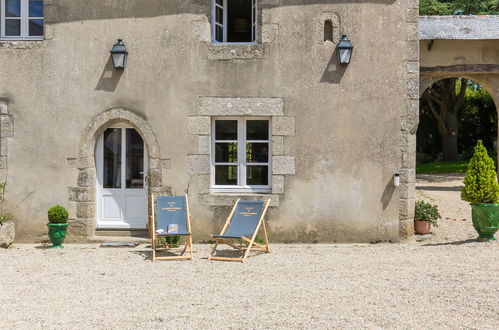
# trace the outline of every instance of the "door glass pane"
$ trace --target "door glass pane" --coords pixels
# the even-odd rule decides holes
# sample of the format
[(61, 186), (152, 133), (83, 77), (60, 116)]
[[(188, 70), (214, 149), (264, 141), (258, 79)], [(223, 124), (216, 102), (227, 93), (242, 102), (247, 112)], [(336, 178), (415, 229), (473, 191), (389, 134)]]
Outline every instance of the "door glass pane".
[(268, 162), (268, 143), (246, 143), (246, 158), (247, 162), (266, 163)]
[(121, 188), (121, 150), (122, 146), (121, 141), (121, 128), (109, 128), (104, 133), (103, 151), (104, 155), (103, 160), (103, 188)]
[(217, 25), (215, 27), (215, 41), (222, 42), (223, 42), (223, 28), (221, 26)]
[(246, 179), (247, 185), (268, 185), (268, 166), (247, 166), (246, 175)]
[(216, 5), (215, 12), (215, 21), (220, 24), (223, 24), (223, 9), (221, 7), (217, 6)]
[(21, 20), (15, 19), (9, 19), (5, 20), (5, 35), (8, 36), (20, 36), (21, 32)]
[(134, 129), (126, 129), (126, 188), (144, 188), (144, 144), (142, 139), (139, 133)]
[(269, 138), (269, 121), (267, 120), (248, 120), (247, 123), (247, 140), (268, 140)]
[(29, 35), (32, 36), (43, 36), (43, 20), (29, 20)]
[(237, 166), (227, 165), (219, 165), (215, 166), (215, 185), (237, 185)]
[(43, 17), (43, 1), (41, 0), (30, 0), (29, 3), (29, 16), (32, 17)]
[(6, 5), (5, 3), (6, 8), (5, 9), (6, 17), (20, 17), (21, 15), (21, 1), (19, 0), (6, 0)]
[(215, 123), (215, 139), (218, 140), (237, 140), (237, 120), (216, 120)]

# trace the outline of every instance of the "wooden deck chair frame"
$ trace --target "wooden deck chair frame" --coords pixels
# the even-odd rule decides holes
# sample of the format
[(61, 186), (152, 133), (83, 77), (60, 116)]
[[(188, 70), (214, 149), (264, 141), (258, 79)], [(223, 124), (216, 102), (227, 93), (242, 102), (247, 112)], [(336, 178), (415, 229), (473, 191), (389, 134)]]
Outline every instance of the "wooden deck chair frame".
[[(249, 255), (250, 251), (254, 250), (269, 253), (271, 252), (269, 245), (268, 236), (264, 217), (270, 204), (270, 198), (265, 203), (262, 213), (256, 228), (251, 238), (243, 236), (239, 238), (232, 238), (214, 237), (211, 235), (216, 242), (208, 258), (209, 260), (228, 261), (233, 261), (244, 262)], [(244, 253), (242, 258), (220, 257), (213, 256), (214, 255), (219, 244), (225, 244)], [(230, 213), (220, 234), (223, 235), (229, 227), (240, 200), (238, 199)], [(255, 240), (261, 225), (263, 229), (265, 245), (257, 244)], [(242, 240), (248, 244), (247, 247), (238, 246), (234, 241), (238, 239)]]
[[(187, 219), (186, 219), (188, 235), (156, 235), (156, 210), (155, 205), (157, 196), (151, 193), (151, 207), (152, 213), (150, 227), (152, 250), (152, 261), (159, 260), (192, 260), (193, 256), (192, 238), (191, 225), (191, 217), (189, 209), (189, 202), (187, 194), (185, 195), (186, 203), (186, 213)], [(157, 236), (185, 236), (185, 246), (183, 248), (166, 248), (169, 250), (182, 250), (180, 254), (176, 256), (156, 257), (157, 247), (156, 245), (157, 241)], [(187, 249), (189, 247), (189, 255), (184, 255)]]

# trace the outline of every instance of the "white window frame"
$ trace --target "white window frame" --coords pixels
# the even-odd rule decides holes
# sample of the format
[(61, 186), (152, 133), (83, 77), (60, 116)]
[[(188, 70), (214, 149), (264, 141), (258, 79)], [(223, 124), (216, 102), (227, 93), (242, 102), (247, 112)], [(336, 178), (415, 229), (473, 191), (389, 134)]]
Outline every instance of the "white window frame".
[[(43, 40), (45, 36), (29, 36), (29, 20), (33, 20), (35, 19), (44, 21), (43, 29), (45, 34), (45, 21), (44, 17), (29, 17), (29, 0), (21, 0), (21, 14), (19, 18), (8, 18), (5, 16), (6, 8), (6, 0), (0, 0), (0, 40)], [(5, 36), (5, 30), (6, 21), (11, 19), (17, 19), (21, 21), (21, 32), (20, 36)]]
[[(254, 41), (248, 42), (228, 42), (227, 39), (228, 19), (227, 15), (228, 11), (228, 0), (221, 0), (224, 6), (220, 6), (217, 2), (217, 0), (212, 0), (212, 6), (211, 19), (212, 23), (211, 26), (212, 34), (212, 44), (226, 44), (230, 45), (232, 44), (243, 45), (245, 44), (250, 45), (258, 43), (257, 33), (258, 29), (258, 0), (247, 0), (252, 2), (252, 15), (251, 24), (252, 40)], [(223, 31), (223, 41), (216, 41), (216, 29), (217, 25), (221, 27)], [(217, 7), (222, 9), (223, 15), (223, 22), (221, 23), (216, 21), (216, 9)]]
[[(233, 193), (238, 192), (245, 193), (271, 193), (272, 188), (271, 184), (272, 178), (272, 134), (271, 130), (272, 126), (270, 117), (212, 117), (211, 159), (211, 191), (216, 193), (219, 192), (228, 192)], [(238, 185), (215, 185), (215, 143), (231, 143), (236, 142), (238, 145), (238, 161), (235, 163), (216, 163), (218, 165), (226, 165), (237, 166), (238, 180)], [(269, 135), (267, 140), (246, 140), (246, 122), (249, 120), (263, 120), (268, 121), (269, 129)], [(216, 140), (215, 131), (215, 122), (218, 120), (237, 120), (238, 124), (237, 136), (237, 140)], [(246, 162), (246, 142), (258, 143), (268, 143), (268, 159), (266, 163)], [(248, 166), (263, 166), (268, 166), (268, 185), (246, 185), (246, 170)]]

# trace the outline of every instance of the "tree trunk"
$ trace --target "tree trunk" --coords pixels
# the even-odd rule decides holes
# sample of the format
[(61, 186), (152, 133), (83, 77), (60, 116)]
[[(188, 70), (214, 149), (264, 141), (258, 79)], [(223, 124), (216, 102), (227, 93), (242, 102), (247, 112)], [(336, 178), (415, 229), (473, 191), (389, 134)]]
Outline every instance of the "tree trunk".
[(443, 155), (444, 161), (457, 161), (459, 156), (458, 149), (458, 129), (459, 125), (457, 112), (447, 112), (447, 115), (443, 123), (439, 123), (439, 132), (441, 139), (441, 148)]

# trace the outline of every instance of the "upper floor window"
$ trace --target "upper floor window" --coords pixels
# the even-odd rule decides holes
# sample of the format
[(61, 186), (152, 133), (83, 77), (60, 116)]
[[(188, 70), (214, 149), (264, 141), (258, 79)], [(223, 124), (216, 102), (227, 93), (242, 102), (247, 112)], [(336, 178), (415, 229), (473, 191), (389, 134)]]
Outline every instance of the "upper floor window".
[(255, 43), (257, 40), (257, 0), (212, 0), (212, 43)]
[(0, 0), (0, 39), (5, 40), (42, 40), (44, 31), (43, 4), (43, 0)]
[(271, 184), (269, 180), (271, 179), (270, 130), (270, 121), (267, 119), (252, 117), (244, 117), (228, 118), (226, 117), (213, 120), (212, 151), (212, 190), (216, 192), (232, 192), (236, 191), (263, 192), (269, 192), (271, 189)]

